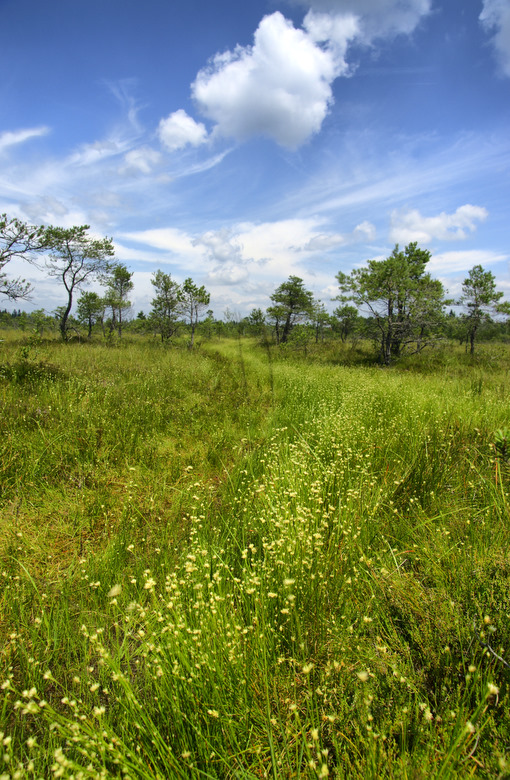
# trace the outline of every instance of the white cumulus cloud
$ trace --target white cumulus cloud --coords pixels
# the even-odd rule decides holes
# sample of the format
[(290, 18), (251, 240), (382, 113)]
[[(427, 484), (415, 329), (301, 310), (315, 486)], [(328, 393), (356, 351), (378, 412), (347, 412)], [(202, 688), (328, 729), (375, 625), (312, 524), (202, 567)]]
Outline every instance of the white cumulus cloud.
[(197, 122), (182, 109), (179, 109), (160, 121), (158, 129), (158, 133), (161, 143), (170, 151), (176, 151), (182, 149), (188, 145), (194, 146), (198, 146), (204, 143), (207, 139), (207, 130), (203, 124)]
[(318, 252), (327, 251), (335, 248), (341, 245), (347, 245), (362, 242), (371, 241), (375, 238), (376, 232), (374, 225), (367, 221), (363, 221), (350, 233), (343, 234), (335, 233), (321, 233), (313, 236), (302, 248), (307, 251)]
[(352, 234), (353, 239), (360, 241), (373, 241), (376, 236), (376, 229), (374, 225), (366, 220), (356, 226)]
[(213, 269), (208, 273), (207, 278), (208, 281), (214, 284), (225, 285), (231, 285), (238, 284), (247, 280), (249, 275), (246, 267), (237, 265), (227, 264), (226, 265), (218, 266)]
[(347, 66), (337, 48), (321, 48), (307, 31), (298, 29), (278, 11), (262, 19), (255, 34), (253, 46), (236, 48), (233, 52), (216, 55), (208, 67), (200, 71), (192, 87), (193, 95), (202, 113), (216, 123), (216, 133), (241, 141), (255, 135), (265, 136), (288, 148), (296, 148), (320, 129), (332, 101), (331, 83), (338, 76), (347, 71)]
[(334, 15), (326, 13), (320, 13), (310, 10), (304, 19), (303, 26), (312, 40), (321, 43), (327, 43), (331, 52), (334, 56), (340, 71), (345, 74), (349, 71), (345, 58), (349, 44), (360, 35), (358, 18), (351, 14)]
[(214, 260), (222, 264), (230, 262), (240, 262), (242, 257), (242, 246), (235, 237), (232, 236), (232, 231), (226, 227), (216, 231), (209, 231), (193, 240), (193, 246), (204, 246), (212, 260)]
[(500, 65), (504, 75), (510, 77), (510, 4), (509, 0), (484, 0), (483, 9), (479, 18), (484, 28), (490, 33), (492, 33), (492, 42)]
[(345, 244), (345, 237), (343, 234), (331, 233), (322, 233), (313, 236), (303, 247), (304, 250), (312, 252), (326, 252), (339, 246)]
[(484, 221), (488, 215), (487, 210), (482, 207), (466, 204), (458, 208), (454, 213), (450, 214), (443, 212), (436, 216), (428, 217), (423, 216), (418, 210), (412, 210), (405, 212), (394, 211), (391, 216), (391, 225), (390, 236), (393, 241), (404, 243), (412, 242), (427, 243), (434, 239), (449, 240), (461, 240), (467, 238), (468, 234), (474, 232), (478, 222)]
[(455, 273), (463, 273), (467, 274), (469, 270), (476, 265), (481, 265), (485, 267), (494, 265), (508, 260), (508, 256), (499, 254), (490, 250), (468, 250), (466, 251), (455, 251), (433, 254), (427, 266), (427, 270), (436, 273), (450, 274)]
[[(319, 132), (333, 102), (332, 83), (340, 76), (348, 76), (352, 71), (347, 59), (350, 45), (354, 43), (372, 44), (375, 39), (412, 33), (422, 18), (430, 12), (432, 0), (293, 0), (298, 4), (307, 6), (308, 10), (301, 28), (297, 28), (278, 11), (264, 17), (255, 32), (253, 44), (216, 54), (205, 68), (199, 71), (192, 85), (192, 94), (199, 111), (214, 123), (213, 134), (242, 141), (255, 136), (270, 138), (282, 146), (295, 149)], [(172, 151), (183, 148), (187, 144), (198, 145), (207, 139), (205, 126), (196, 122), (180, 109), (160, 122), (159, 134), (163, 143)]]
[(214, 263), (212, 270), (208, 273), (208, 280), (213, 283), (229, 285), (241, 282), (248, 278), (248, 270), (246, 266), (250, 259), (243, 257), (243, 248), (237, 237), (233, 235), (231, 230), (226, 228), (215, 231), (209, 231), (193, 240), (193, 245), (204, 248), (210, 261)]

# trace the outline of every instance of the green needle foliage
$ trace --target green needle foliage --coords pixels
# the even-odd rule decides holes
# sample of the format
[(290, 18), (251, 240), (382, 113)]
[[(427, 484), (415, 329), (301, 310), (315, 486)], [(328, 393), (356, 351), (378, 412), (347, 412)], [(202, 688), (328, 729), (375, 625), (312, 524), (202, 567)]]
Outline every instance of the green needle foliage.
[(338, 299), (344, 302), (350, 300), (373, 319), (376, 339), (379, 343), (381, 364), (387, 365), (404, 354), (419, 352), (435, 340), (446, 302), (442, 283), (434, 278), (425, 270), (430, 258), (430, 251), (419, 249), (417, 243), (410, 243), (403, 251), (396, 245), (390, 257), (384, 260), (368, 260), (366, 267), (355, 269), (349, 276), (339, 271), (337, 278), (342, 293)]
[(32, 226), (16, 218), (9, 218), (4, 212), (0, 217), (0, 294), (11, 300), (29, 299), (32, 292), (32, 286), (22, 278), (10, 279), (3, 271), (4, 267), (13, 259), (21, 259), (33, 262), (37, 254), (46, 249), (47, 232), (43, 226)]
[(270, 297), (273, 305), (267, 309), (268, 315), (275, 324), (277, 343), (286, 343), (293, 328), (298, 322), (311, 316), (313, 309), (313, 296), (311, 292), (305, 289), (303, 280), (296, 276), (290, 276), (288, 280), (280, 285)]
[(168, 340), (177, 333), (180, 298), (180, 288), (177, 282), (171, 278), (171, 275), (159, 270), (152, 274), (151, 283), (154, 287), (155, 295), (151, 302), (152, 308), (149, 319), (154, 331), (160, 334), (162, 341)]
[(77, 302), (77, 316), (79, 321), (85, 323), (88, 329), (87, 337), (91, 339), (93, 325), (97, 322), (102, 320), (104, 316), (104, 312), (106, 305), (104, 301), (97, 293), (88, 291), (82, 293)]
[(485, 271), (481, 265), (476, 265), (470, 271), (462, 286), (463, 295), (459, 302), (466, 307), (467, 312), (464, 316), (467, 327), (471, 354), (474, 354), (476, 337), (482, 323), (491, 321), (491, 314), (497, 312), (499, 302), (504, 295), (503, 291), (497, 291), (495, 278), (491, 271)]
[(181, 286), (179, 295), (180, 301), (180, 309), (186, 321), (189, 322), (191, 331), (190, 348), (194, 347), (195, 331), (200, 318), (210, 304), (210, 295), (207, 291), (204, 286), (198, 287), (191, 278), (187, 278)]
[(123, 313), (130, 309), (131, 304), (128, 298), (133, 289), (134, 285), (132, 279), (133, 273), (129, 271), (125, 265), (116, 263), (102, 281), (106, 288), (106, 293), (104, 301), (105, 308), (110, 308), (112, 315), (111, 323), (112, 329), (117, 327), (119, 338), (122, 336)]

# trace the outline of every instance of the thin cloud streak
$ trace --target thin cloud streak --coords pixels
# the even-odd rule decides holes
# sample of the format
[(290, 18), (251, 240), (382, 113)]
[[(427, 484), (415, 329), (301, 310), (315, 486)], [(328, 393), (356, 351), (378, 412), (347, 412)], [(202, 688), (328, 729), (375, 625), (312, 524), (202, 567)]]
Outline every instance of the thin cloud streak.
[(35, 138), (41, 137), (46, 135), (50, 132), (50, 128), (46, 126), (40, 126), (40, 127), (25, 129), (14, 131), (7, 131), (1, 134), (0, 135), (0, 153), (10, 147), (19, 145)]
[(172, 177), (176, 179), (201, 173), (208, 171), (222, 163), (225, 158), (233, 151), (235, 147), (231, 147), (220, 153), (201, 162), (193, 164), (181, 171), (172, 174)]
[(310, 186), (303, 187), (298, 193), (287, 198), (281, 205), (286, 210), (296, 209), (316, 213), (335, 212), (344, 208), (366, 206), (379, 202), (385, 205), (385, 211), (414, 197), (437, 192), (479, 176), (489, 177), (492, 172), (500, 174), (502, 170), (510, 169), (510, 143), (508, 139), (496, 137), (493, 143), (484, 139), (473, 136), (453, 143), (447, 148), (422, 157), (418, 162), (405, 154), (388, 162), (379, 164), (370, 156), (368, 164), (347, 176), (342, 169), (348, 166), (348, 160), (340, 159), (335, 166), (335, 170), (326, 174)]

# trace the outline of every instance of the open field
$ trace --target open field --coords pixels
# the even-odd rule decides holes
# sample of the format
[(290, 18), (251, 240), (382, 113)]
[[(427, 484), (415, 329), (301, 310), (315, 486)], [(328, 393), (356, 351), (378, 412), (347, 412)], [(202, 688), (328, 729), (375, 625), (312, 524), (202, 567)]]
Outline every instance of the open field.
[(248, 340), (211, 342), (192, 352), (135, 339), (118, 346), (25, 342), (7, 333), (0, 354), (0, 636), (3, 648), (0, 663), (0, 778), (375, 778), (510, 777), (509, 675), (510, 671), (510, 448), (496, 431), (510, 427), (510, 350), (507, 344), (485, 347), (472, 365), (464, 356), (387, 369), (332, 364), (334, 358), (281, 356)]

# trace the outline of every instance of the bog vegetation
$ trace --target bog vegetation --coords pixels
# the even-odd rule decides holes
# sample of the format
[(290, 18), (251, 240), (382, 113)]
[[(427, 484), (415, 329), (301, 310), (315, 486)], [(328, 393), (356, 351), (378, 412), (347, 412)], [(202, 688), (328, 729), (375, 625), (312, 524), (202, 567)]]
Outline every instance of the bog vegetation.
[(186, 337), (173, 342), (126, 331), (121, 338), (83, 338), (70, 344), (42, 330), (5, 329), (0, 354), (0, 641), (0, 778), (429, 778), (509, 776), (510, 572), (509, 482), (510, 478), (510, 352), (502, 338), (484, 343), (473, 357), (454, 342), (384, 369), (374, 364), (371, 342), (314, 339), (310, 325), (297, 324), (288, 340), (279, 346), (262, 337), (242, 338), (238, 331), (263, 328), (256, 318), (250, 323), (201, 323), (193, 352)]

